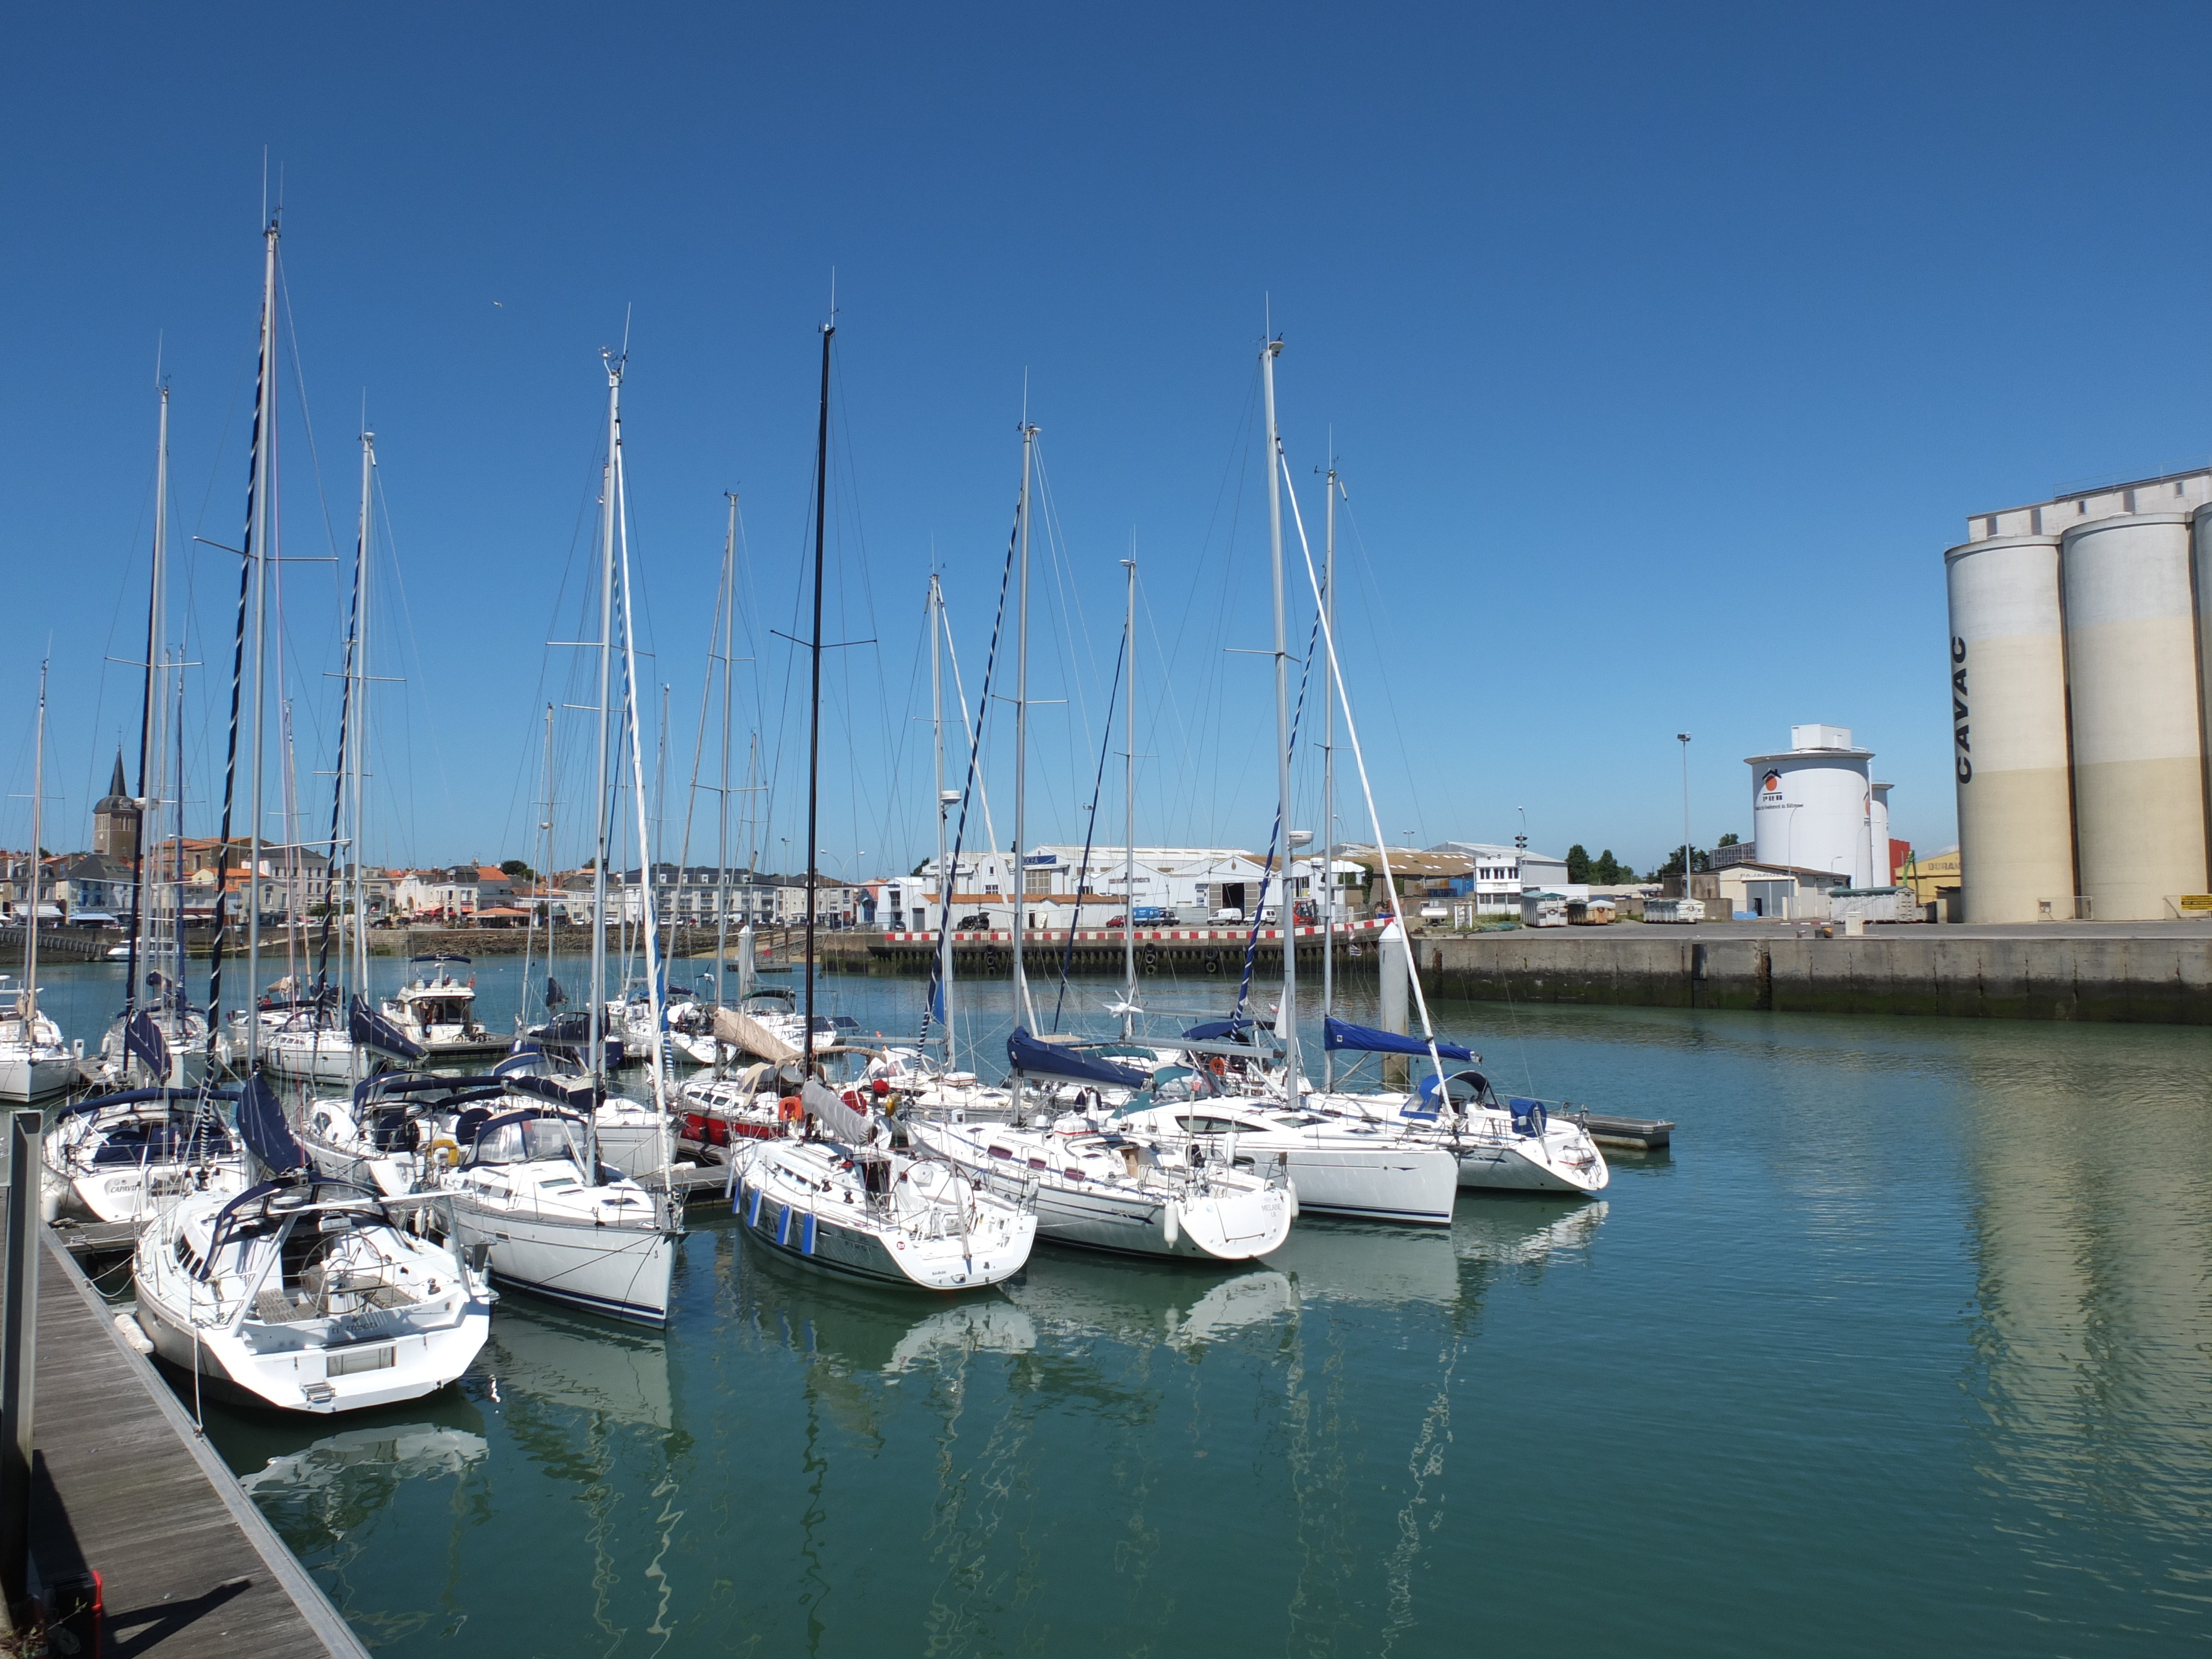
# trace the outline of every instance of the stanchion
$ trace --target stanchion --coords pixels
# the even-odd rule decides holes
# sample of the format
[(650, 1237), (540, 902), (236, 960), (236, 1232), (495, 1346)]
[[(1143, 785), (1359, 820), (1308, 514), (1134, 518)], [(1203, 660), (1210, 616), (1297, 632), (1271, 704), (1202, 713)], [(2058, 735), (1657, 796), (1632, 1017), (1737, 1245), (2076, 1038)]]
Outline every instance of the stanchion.
[(9, 1141), (9, 1201), (6, 1219), (3, 1328), (0, 1328), (0, 1583), (10, 1604), (27, 1595), (30, 1521), (40, 1200), (41, 1116), (36, 1110), (14, 1113)]

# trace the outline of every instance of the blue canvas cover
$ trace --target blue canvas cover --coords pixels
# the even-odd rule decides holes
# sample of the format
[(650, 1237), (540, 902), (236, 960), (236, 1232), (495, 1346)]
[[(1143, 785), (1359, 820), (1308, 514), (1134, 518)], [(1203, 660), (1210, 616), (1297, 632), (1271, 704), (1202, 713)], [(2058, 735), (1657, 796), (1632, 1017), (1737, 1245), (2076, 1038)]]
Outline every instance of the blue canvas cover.
[(1142, 1073), (1079, 1050), (1039, 1042), (1024, 1028), (1016, 1027), (1008, 1039), (1009, 1060), (1016, 1073), (1091, 1082), (1113, 1087), (1142, 1089), (1147, 1081)]
[(282, 1176), (306, 1170), (309, 1163), (306, 1151), (290, 1127), (277, 1097), (265, 1079), (257, 1073), (243, 1085), (237, 1109), (238, 1129), (242, 1139), (271, 1175)]
[(1240, 1041), (1253, 1030), (1255, 1022), (1249, 1017), (1232, 1017), (1226, 1019), (1205, 1023), (1190, 1028), (1182, 1034), (1186, 1039), (1196, 1041)]
[(350, 1006), (349, 1026), (352, 1040), (359, 1046), (408, 1062), (421, 1060), (428, 1052), (420, 1045), (409, 1039), (380, 1014), (372, 1012), (359, 995), (354, 997)]
[(167, 1079), (170, 1065), (170, 1054), (167, 1042), (151, 1012), (142, 1009), (132, 1016), (125, 1024), (123, 1042), (127, 1054), (136, 1057), (145, 1065), (150, 1076), (158, 1081)]
[[(1431, 1046), (1420, 1038), (1364, 1027), (1331, 1017), (1325, 1020), (1324, 1043), (1328, 1049), (1427, 1057)], [(1437, 1054), (1443, 1059), (1472, 1062), (1475, 1057), (1467, 1048), (1438, 1039), (1434, 1045)]]

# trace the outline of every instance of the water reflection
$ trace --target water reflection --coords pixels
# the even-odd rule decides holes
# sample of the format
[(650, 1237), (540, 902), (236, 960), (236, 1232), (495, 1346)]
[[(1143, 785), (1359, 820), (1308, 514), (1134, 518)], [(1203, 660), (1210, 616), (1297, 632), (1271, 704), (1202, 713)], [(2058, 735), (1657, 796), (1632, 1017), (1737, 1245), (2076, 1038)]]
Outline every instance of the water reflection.
[(2212, 1507), (2212, 1311), (2207, 1264), (2212, 1261), (2212, 1151), (2203, 1130), (2211, 1119), (2203, 1079), (2114, 1054), (2092, 1067), (1990, 1057), (1996, 1085), (1978, 1091), (1967, 1135), (1970, 1243), (1976, 1265), (1972, 1359), (1964, 1380), (1986, 1454), (1979, 1470), (1992, 1495), (2019, 1507), (2011, 1540), (2036, 1573), (2142, 1594), (2177, 1621), (2202, 1620), (2203, 1526)]
[(485, 1459), (489, 1444), (481, 1433), (429, 1422), (355, 1429), (319, 1439), (295, 1452), (273, 1456), (260, 1468), (240, 1477), (240, 1486), (283, 1529), (295, 1548), (321, 1549), (337, 1544), (392, 1502), (400, 1486), (411, 1481), (460, 1477)]

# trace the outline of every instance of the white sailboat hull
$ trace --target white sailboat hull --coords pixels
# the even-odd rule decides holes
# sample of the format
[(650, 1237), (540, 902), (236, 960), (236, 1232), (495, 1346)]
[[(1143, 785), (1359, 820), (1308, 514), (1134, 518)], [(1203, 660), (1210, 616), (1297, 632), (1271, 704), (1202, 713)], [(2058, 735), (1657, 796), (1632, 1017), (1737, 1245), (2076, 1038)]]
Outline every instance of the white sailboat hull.
[(513, 1212), (482, 1202), (463, 1189), (453, 1194), (453, 1213), (459, 1240), (464, 1246), (486, 1246), (486, 1262), (495, 1284), (610, 1316), (655, 1326), (666, 1323), (677, 1240), (659, 1228), (609, 1227), (585, 1220)]
[(443, 1389), (465, 1371), (489, 1334), (489, 1305), (477, 1302), (455, 1326), (427, 1332), (404, 1330), (348, 1344), (258, 1355), (237, 1334), (221, 1328), (195, 1333), (180, 1317), (141, 1288), (137, 1318), (161, 1358), (188, 1372), (197, 1368), (201, 1376), (246, 1403), (330, 1415), (418, 1399)]

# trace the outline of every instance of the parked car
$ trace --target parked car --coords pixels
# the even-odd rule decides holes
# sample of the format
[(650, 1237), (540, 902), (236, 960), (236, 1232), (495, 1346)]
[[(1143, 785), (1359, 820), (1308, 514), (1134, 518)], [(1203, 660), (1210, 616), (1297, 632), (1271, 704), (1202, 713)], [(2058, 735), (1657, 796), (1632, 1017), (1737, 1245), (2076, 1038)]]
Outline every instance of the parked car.
[(1216, 923), (1236, 923), (1244, 921), (1245, 916), (1243, 909), (1238, 907), (1224, 907), (1214, 911), (1209, 920)]
[(989, 931), (992, 926), (988, 915), (978, 913), (963, 918), (957, 925), (956, 931), (964, 932), (972, 931)]
[(1127, 918), (1119, 915), (1107, 920), (1103, 927), (1109, 929), (1121, 929), (1127, 926)]

